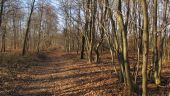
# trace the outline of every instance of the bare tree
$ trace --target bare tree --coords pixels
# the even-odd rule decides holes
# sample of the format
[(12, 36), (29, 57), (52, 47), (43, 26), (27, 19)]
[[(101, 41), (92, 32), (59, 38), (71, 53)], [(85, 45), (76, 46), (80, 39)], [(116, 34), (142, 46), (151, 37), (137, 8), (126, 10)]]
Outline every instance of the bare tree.
[(31, 9), (28, 20), (27, 25), (26, 31), (25, 35), (23, 48), (22, 53), (22, 55), (25, 55), (27, 51), (28, 43), (28, 37), (30, 30), (31, 18), (34, 10), (35, 0), (33, 0), (31, 5)]
[(127, 46), (127, 31), (128, 33), (127, 29), (127, 25), (126, 25), (128, 21), (128, 19), (124, 25), (124, 23), (122, 14), (121, 9), (121, 0), (117, 0), (117, 4), (116, 2), (117, 6), (117, 12), (116, 16), (117, 18), (117, 22), (119, 27), (120, 33), (121, 31), (122, 39), (121, 37), (122, 41), (123, 55), (123, 61), (125, 73), (125, 76), (127, 84), (127, 86), (128, 84), (130, 95), (133, 89), (132, 86), (133, 88), (132, 81), (130, 75), (130, 67), (128, 63), (128, 59)]
[(147, 7), (146, 0), (141, 0), (142, 9), (143, 11), (144, 23), (143, 27), (144, 25), (143, 34), (143, 42), (144, 46), (143, 51), (143, 58), (142, 73), (142, 94), (143, 96), (147, 96), (147, 71), (148, 59), (149, 45), (149, 38), (148, 23), (149, 25), (148, 20), (148, 16)]

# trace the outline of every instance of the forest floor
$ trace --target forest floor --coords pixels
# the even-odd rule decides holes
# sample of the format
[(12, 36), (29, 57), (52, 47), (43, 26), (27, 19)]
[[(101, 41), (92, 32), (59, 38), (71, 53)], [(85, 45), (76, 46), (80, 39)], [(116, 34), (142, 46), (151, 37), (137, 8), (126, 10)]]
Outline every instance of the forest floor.
[[(16, 72), (15, 76), (11, 79), (7, 78), (7, 75), (5, 78), (1, 76), (0, 89), (0, 95), (3, 96), (9, 95), (18, 96), (52, 96), (50, 95), (57, 96), (127, 96), (126, 91), (123, 84), (118, 81), (116, 74), (113, 69), (113, 65), (110, 62), (111, 58), (107, 55), (102, 56), (102, 58), (104, 58), (102, 62), (98, 64), (88, 64), (86, 60), (80, 60), (76, 54), (77, 53), (71, 53), (69, 54), (59, 50), (55, 50), (47, 53), (48, 54), (46, 58), (42, 58), (39, 60), (28, 62), (23, 69), (19, 68), (21, 70)], [(150, 96), (167, 96), (168, 92), (169, 90), (170, 92), (170, 62), (167, 63), (167, 64), (163, 66), (162, 75), (164, 79), (162, 80), (165, 84), (158, 88), (157, 86), (152, 83), (148, 84)], [(1, 69), (0, 71), (2, 71), (2, 67)], [(137, 95), (135, 96), (139, 96), (141, 95)]]

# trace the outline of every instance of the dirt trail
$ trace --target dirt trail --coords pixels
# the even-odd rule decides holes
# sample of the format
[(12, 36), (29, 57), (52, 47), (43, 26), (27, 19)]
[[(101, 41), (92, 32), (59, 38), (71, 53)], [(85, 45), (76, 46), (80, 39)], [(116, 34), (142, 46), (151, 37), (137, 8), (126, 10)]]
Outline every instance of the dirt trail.
[(18, 79), (15, 84), (16, 88), (16, 93), (17, 95), (36, 96), (52, 96), (50, 95), (57, 96), (75, 96), (92, 94), (96, 92), (96, 91), (109, 94), (112, 93), (112, 96), (114, 92), (113, 85), (115, 88), (116, 79), (112, 79), (114, 78), (113, 66), (109, 63), (105, 64), (87, 64), (86, 61), (75, 59), (76, 55), (77, 54), (72, 54), (68, 55), (61, 51), (54, 51), (50, 53), (49, 54), (49, 58), (45, 60), (38, 62), (35, 66), (31, 66), (29, 69), (22, 72), (17, 75)]

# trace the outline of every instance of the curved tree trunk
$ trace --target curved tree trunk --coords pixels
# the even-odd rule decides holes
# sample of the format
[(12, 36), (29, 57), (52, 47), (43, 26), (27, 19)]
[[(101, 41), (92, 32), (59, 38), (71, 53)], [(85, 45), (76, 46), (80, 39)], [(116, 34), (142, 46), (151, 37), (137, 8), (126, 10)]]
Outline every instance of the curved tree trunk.
[(31, 7), (31, 11), (28, 19), (26, 32), (24, 40), (24, 43), (22, 53), (23, 56), (26, 54), (28, 45), (28, 38), (30, 30), (31, 19), (34, 8), (35, 0), (33, 0)]
[(117, 18), (119, 29), (122, 35), (122, 44), (123, 42), (122, 46), (123, 50), (123, 55), (122, 53), (123, 57), (123, 61), (125, 72), (126, 83), (127, 83), (129, 90), (129, 95), (131, 95), (131, 93), (133, 90), (133, 86), (130, 74), (130, 67), (128, 63), (128, 59), (127, 44), (127, 31), (128, 33), (127, 29), (127, 25), (128, 19), (125, 23), (125, 24), (124, 26), (123, 17), (121, 11), (121, 0), (117, 0), (118, 7), (117, 10), (118, 8), (117, 12), (116, 16), (117, 14)]

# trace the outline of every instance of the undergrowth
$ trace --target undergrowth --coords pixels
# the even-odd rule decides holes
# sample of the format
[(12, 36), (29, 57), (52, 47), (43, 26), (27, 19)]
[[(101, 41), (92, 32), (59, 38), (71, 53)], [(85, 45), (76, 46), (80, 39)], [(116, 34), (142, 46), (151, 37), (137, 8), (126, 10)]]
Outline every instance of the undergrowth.
[(32, 53), (25, 55), (27, 56), (22, 56), (18, 53), (10, 53), (12, 52), (8, 53), (7, 52), (5, 53), (0, 53), (0, 94), (1, 96), (4, 95), (14, 93), (15, 86), (11, 86), (11, 83), (13, 83), (13, 81), (17, 79), (17, 75), (20, 71), (21, 72), (25, 71), (32, 66), (36, 66), (38, 61), (43, 60), (47, 58), (48, 58), (47, 54), (46, 52)]

